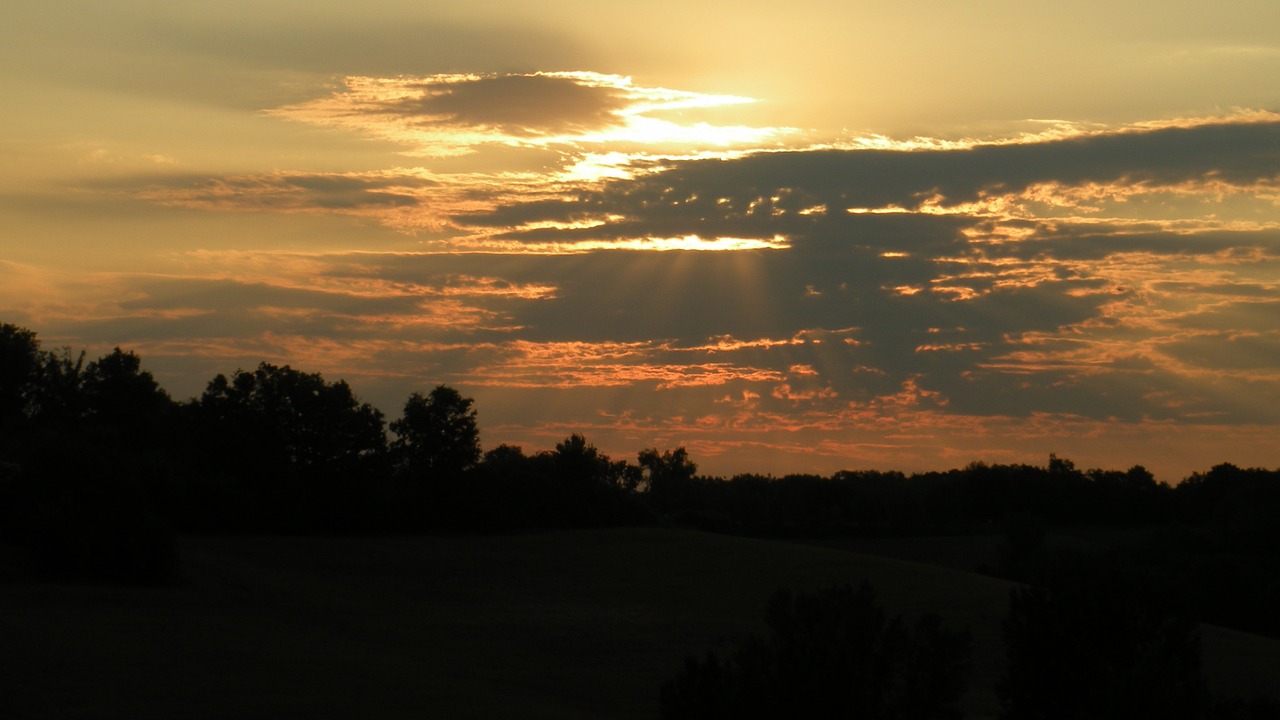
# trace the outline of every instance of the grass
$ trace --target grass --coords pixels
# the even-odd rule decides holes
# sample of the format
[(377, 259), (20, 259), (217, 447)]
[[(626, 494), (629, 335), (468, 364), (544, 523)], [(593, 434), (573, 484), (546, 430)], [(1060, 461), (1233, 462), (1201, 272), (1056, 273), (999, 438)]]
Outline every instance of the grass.
[[(338, 539), (286, 538), (187, 538), (182, 543), (188, 578), (176, 588), (149, 589), (43, 585), (8, 579), (0, 586), (0, 712), (5, 717), (115, 718), (223, 717), (656, 718), (658, 688), (687, 655), (731, 646), (747, 633), (761, 631), (764, 605), (778, 586), (807, 591), (835, 583), (871, 581), (886, 608), (898, 613), (939, 612), (954, 627), (970, 627), (975, 637), (974, 677), (965, 704), (970, 717), (992, 717), (999, 708), (991, 688), (1004, 669), (999, 624), (1005, 613), (1009, 583), (957, 570), (843, 550), (666, 529), (644, 528), (549, 533), (508, 537)], [(1280, 641), (1206, 628), (1206, 667), (1215, 683), (1237, 692), (1280, 691)]]

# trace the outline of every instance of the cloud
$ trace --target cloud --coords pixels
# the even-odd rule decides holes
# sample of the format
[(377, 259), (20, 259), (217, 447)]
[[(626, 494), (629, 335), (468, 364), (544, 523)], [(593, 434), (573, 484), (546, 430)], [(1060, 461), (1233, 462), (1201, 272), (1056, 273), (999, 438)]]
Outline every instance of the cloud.
[[(1250, 420), (1277, 417), (1233, 391), (1210, 386), (1188, 389), (1207, 380), (1186, 361), (1191, 347), (1171, 340), (1187, 322), (1247, 329), (1245, 316), (1228, 320), (1219, 297), (1275, 298), (1276, 285), (1262, 280), (1280, 257), (1280, 234), (1274, 226), (1280, 125), (1273, 116), (1246, 115), (1238, 122), (1217, 120), (1125, 129), (1045, 141), (938, 150), (773, 152), (736, 159), (668, 162), (665, 170), (579, 193), (576, 203), (543, 203), (523, 209), (525, 226), (591, 213), (620, 219), (594, 226), (507, 230), (504, 237), (531, 242), (631, 236), (643, 228), (668, 233), (777, 234), (790, 244), (766, 260), (740, 254), (733, 258), (681, 258), (679, 265), (637, 257), (591, 260), (600, 278), (573, 277), (557, 301), (537, 309), (581, 328), (612, 328), (612, 336), (786, 336), (800, 317), (807, 327), (859, 327), (858, 345), (779, 349), (766, 365), (782, 369), (813, 357), (836, 398), (882, 397), (886, 387), (913, 378), (959, 413), (1015, 416), (1039, 408), (1093, 418), (1224, 416)], [(1091, 216), (1090, 198), (1124, 199), (1160, 193), (1195, 200), (1169, 218)], [(1271, 214), (1243, 223), (1223, 198), (1232, 194), (1258, 197)], [(1229, 366), (1260, 362), (1262, 341), (1235, 340)], [(644, 292), (701, 310), (697, 315), (667, 316), (651, 308)], [(1040, 197), (1057, 196), (1072, 212), (1037, 218)], [(758, 312), (743, 313), (744, 298), (722, 290), (746, 286), (761, 299)], [(1175, 408), (1148, 400), (1170, 391), (1189, 399)], [(652, 277), (658, 282), (635, 287), (616, 279), (630, 275)], [(764, 396), (784, 401), (800, 396), (792, 385)], [(1020, 198), (1016, 213), (989, 201), (997, 197)], [(705, 292), (680, 281), (682, 274), (705, 281)], [(888, 209), (896, 212), (845, 213), (842, 208)], [(882, 375), (854, 374), (849, 368), (870, 368)], [(481, 226), (488, 221), (480, 214), (467, 220)], [(530, 328), (548, 324), (530, 316)]]
[[(448, 173), (424, 167), (353, 173), (282, 172), (236, 177), (149, 176), (147, 198), (195, 209), (344, 215), (411, 232), (413, 252), (250, 253), (187, 252), (170, 278), (134, 279), (127, 301), (103, 304), (100, 316), (66, 314), (63, 329), (138, 338), (156, 352), (242, 359), (256, 352), (304, 361), (328, 372), (366, 377), (376, 388), (451, 381), (493, 404), (508, 438), (531, 437), (568, 428), (665, 438), (716, 453), (742, 447), (900, 459), (942, 442), (998, 458), (1002, 434), (1051, 443), (1056, 434), (1105, 433), (1107, 427), (1263, 425), (1280, 421), (1280, 378), (1268, 364), (1276, 349), (1280, 261), (1280, 118), (1265, 113), (1048, 134), (993, 142), (761, 149), (711, 156), (622, 154), (628, 173), (597, 179), (568, 178), (565, 169), (585, 156), (582, 148), (658, 107), (706, 100), (591, 74), (530, 74), (351, 80), (333, 95), (286, 109), (293, 118), (401, 138), (411, 153), (439, 145), (477, 154), (510, 143), (540, 147), (556, 159), (541, 171)], [(632, 408), (626, 419), (601, 419), (584, 408)]]
[(1265, 333), (1234, 331), (1208, 333), (1164, 344), (1163, 349), (1167, 354), (1194, 365), (1219, 371), (1244, 371), (1252, 374), (1259, 379), (1280, 380), (1280, 367), (1277, 367), (1276, 358), (1280, 358), (1280, 332)]
[[(443, 157), (472, 153), (485, 146), (548, 148), (563, 155), (559, 164), (565, 171), (592, 158), (598, 163), (605, 155), (587, 155), (580, 146), (609, 144), (628, 153), (646, 147), (680, 148), (685, 153), (691, 143), (717, 146), (752, 145), (785, 133), (780, 129), (685, 123), (662, 118), (664, 111), (748, 103), (748, 98), (705, 94), (635, 85), (629, 77), (587, 72), (552, 72), (519, 74), (446, 74), (418, 77), (347, 77), (341, 90), (328, 96), (270, 110), (269, 115), (317, 125), (342, 127), (402, 144), (409, 155)], [(632, 157), (624, 153), (614, 164), (626, 164)]]
[[(261, 176), (153, 179), (141, 196), (180, 206), (357, 215), (409, 232), (453, 230), (454, 236), (438, 248), (490, 252), (580, 252), (603, 248), (658, 249), (680, 246), (673, 240), (697, 237), (706, 249), (765, 247), (836, 224), (840, 214), (953, 216), (988, 245), (1015, 238), (1006, 232), (1052, 232), (1060, 223), (1110, 225), (1110, 231), (1183, 233), (1280, 227), (1273, 212), (1280, 199), (1280, 116), (1247, 111), (1226, 117), (1148, 123), (1112, 130), (1063, 128), (1051, 133), (993, 141), (881, 143), (890, 149), (870, 149), (848, 142), (796, 150), (760, 150), (788, 134), (781, 128), (738, 128), (662, 120), (663, 112), (747, 102), (741, 98), (640, 86), (621, 76), (581, 72), (404, 77), (350, 77), (331, 95), (269, 111), (273, 115), (307, 123), (338, 126), (399, 143), (413, 156), (509, 153), (520, 147), (547, 153), (541, 168), (487, 172), (452, 172), (400, 167), (367, 173), (277, 173)], [(885, 252), (924, 252), (910, 243), (939, 235), (913, 232)], [(708, 151), (717, 144), (738, 148), (730, 152)], [(1205, 213), (1204, 202), (1212, 200), (1219, 212)]]
[(328, 173), (278, 172), (262, 175), (224, 176), (178, 175), (151, 175), (84, 183), (87, 188), (130, 191), (134, 196), (160, 204), (206, 210), (248, 210), (285, 213), (341, 214), (374, 218), (393, 225), (406, 209), (416, 208), (420, 203), (419, 194), (425, 189), (439, 188), (442, 184), (429, 176), (408, 172)]
[(431, 78), (407, 85), (405, 94), (393, 96), (383, 101), (381, 111), (408, 117), (416, 126), (439, 126), (493, 131), (498, 135), (528, 136), (568, 134), (597, 130), (621, 124), (620, 112), (628, 106), (627, 98), (615, 87), (584, 84), (571, 77), (540, 75), (500, 75), (473, 77)]
[(1261, 184), (1273, 190), (1280, 177), (1280, 115), (1247, 113), (1237, 121), (1187, 121), (1185, 126), (1128, 129), (1038, 142), (977, 144), (959, 149), (927, 150), (822, 150), (760, 153), (732, 161), (706, 160), (669, 164), (671, 169), (630, 182), (615, 182), (600, 193), (599, 201), (624, 208), (648, 202), (647, 207), (668, 208), (651, 202), (659, 196), (670, 197), (676, 209), (719, 217), (785, 215), (818, 205), (833, 209), (915, 209), (955, 207), (1051, 185), (1060, 190), (1090, 185), (1112, 187), (1117, 194), (1129, 190), (1176, 189), (1186, 183), (1211, 180), (1234, 187)]

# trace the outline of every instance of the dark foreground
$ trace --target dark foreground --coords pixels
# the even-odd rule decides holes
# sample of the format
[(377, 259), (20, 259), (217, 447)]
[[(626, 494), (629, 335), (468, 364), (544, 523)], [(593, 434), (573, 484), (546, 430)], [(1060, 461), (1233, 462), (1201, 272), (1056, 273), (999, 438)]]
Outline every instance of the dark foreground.
[[(0, 713), (7, 717), (223, 718), (228, 717), (657, 718), (659, 688), (688, 655), (731, 646), (745, 634), (762, 630), (762, 610), (773, 591), (784, 586), (800, 591), (868, 579), (891, 612), (935, 612), (974, 635), (973, 673), (964, 705), (969, 717), (994, 717), (999, 708), (993, 689), (1004, 670), (1000, 629), (1012, 584), (976, 574), (850, 551), (668, 529), (644, 528), (563, 532), (501, 537), (338, 539), (290, 538), (184, 538), (184, 580), (175, 587), (157, 589), (35, 584), (9, 575), (0, 588)], [(1206, 626), (1204, 667), (1215, 692), (1280, 696), (1280, 641)]]

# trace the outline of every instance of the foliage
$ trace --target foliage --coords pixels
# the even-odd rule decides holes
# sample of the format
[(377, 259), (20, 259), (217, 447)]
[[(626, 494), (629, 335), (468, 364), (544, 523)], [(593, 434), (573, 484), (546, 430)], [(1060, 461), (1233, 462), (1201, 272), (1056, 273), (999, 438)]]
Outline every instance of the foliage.
[(329, 383), (320, 375), (262, 362), (253, 372), (239, 370), (229, 378), (220, 374), (210, 382), (196, 406), (196, 414), (209, 446), (209, 458), (219, 465), (229, 465), (238, 471), (256, 474), (299, 471), (330, 474), (351, 472), (384, 454), (386, 443), (382, 413), (366, 403), (360, 403), (344, 381)]
[(1280, 720), (1280, 700), (1264, 696), (1258, 696), (1247, 699), (1239, 698), (1231, 698), (1215, 702), (1208, 716), (1212, 720)]
[(1195, 620), (1177, 597), (1105, 560), (1061, 564), (1043, 583), (1012, 590), (1009, 615), (1004, 629), (1008, 655), (1008, 675), (1001, 690), (1008, 720), (1128, 719), (1133, 717), (1200, 718), (1208, 711), (1209, 699), (1201, 672), (1201, 648)]
[(999, 574), (1004, 577), (1024, 582), (1033, 580), (1047, 562), (1045, 543), (1046, 525), (1042, 518), (1032, 515), (1015, 513), (1005, 517), (1002, 523), (1002, 539), (997, 551), (997, 559)]
[[(1033, 579), (1053, 557), (1047, 536), (1061, 525), (1155, 528), (1151, 540), (1135, 545), (1125, 562), (1132, 574), (1173, 584), (1207, 621), (1280, 636), (1280, 523), (1280, 471), (1220, 464), (1174, 487), (1160, 484), (1140, 465), (1125, 471), (1080, 468), (1052, 454), (1046, 466), (973, 464), (946, 472), (842, 471), (829, 476), (741, 474), (727, 480), (700, 475), (686, 449), (643, 449), (632, 462), (612, 459), (577, 433), (544, 452), (503, 445), (482, 454), (473, 401), (444, 384), (409, 397), (389, 448), (381, 412), (357, 399), (347, 383), (269, 363), (214, 378), (199, 399), (175, 404), (135, 354), (118, 348), (93, 361), (69, 348), (43, 349), (34, 331), (0, 323), (0, 537), (32, 549), (67, 530), (69, 521), (101, 507), (131, 508), (180, 532), (507, 532), (530, 529), (660, 523), (749, 535), (809, 538), (855, 536), (1006, 532), (996, 570), (1008, 577)], [(90, 522), (106, 547), (125, 525)], [(82, 502), (92, 486), (96, 501)]]
[(39, 344), (35, 332), (4, 322), (0, 327), (0, 430), (9, 429), (29, 413), (41, 361)]
[(0, 325), (0, 505), (1, 538), (24, 547), (32, 573), (51, 580), (139, 583), (165, 582), (176, 576), (177, 555), (158, 481), (170, 438), (161, 422), (173, 405), (135, 355), (118, 350), (85, 366), (85, 353), (74, 354), (66, 348), (45, 352), (32, 332), (8, 324)]
[(662, 718), (681, 719), (812, 717), (842, 717), (935, 719), (960, 717), (956, 705), (965, 688), (970, 645), (969, 634), (946, 630), (937, 616), (924, 616), (911, 626), (900, 617), (887, 618), (876, 602), (869, 584), (855, 590), (849, 585), (798, 595), (780, 590), (769, 603), (767, 618), (770, 633), (767, 639), (752, 638), (725, 661), (709, 650), (704, 659), (686, 658), (684, 669), (662, 688)]
[(166, 414), (172, 403), (167, 393), (161, 389), (151, 373), (141, 369), (141, 360), (135, 353), (122, 351), (118, 346), (109, 354), (90, 363), (85, 369), (83, 377), (84, 402), (87, 415), (94, 422), (121, 430), (140, 432), (152, 429), (149, 425)]
[(438, 385), (425, 396), (415, 392), (407, 399), (401, 419), (391, 422), (390, 428), (398, 437), (390, 446), (401, 468), (412, 477), (447, 477), (456, 476), (476, 465), (481, 457), (480, 438), (472, 399), (463, 397), (458, 391), (445, 385)]
[(627, 486), (633, 490), (643, 487), (649, 505), (658, 513), (669, 515), (681, 513), (689, 514), (692, 506), (696, 506), (701, 484), (696, 478), (697, 465), (690, 460), (686, 450), (682, 447), (661, 453), (653, 448), (642, 450), (637, 457), (638, 465), (636, 474)]

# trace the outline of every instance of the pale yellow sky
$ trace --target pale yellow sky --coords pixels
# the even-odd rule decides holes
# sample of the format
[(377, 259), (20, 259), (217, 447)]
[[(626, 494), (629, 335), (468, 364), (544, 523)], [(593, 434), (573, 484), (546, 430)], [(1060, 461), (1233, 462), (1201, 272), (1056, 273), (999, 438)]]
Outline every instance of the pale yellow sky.
[[(1201, 116), (1238, 107), (1274, 109), (1280, 64), (1280, 5), (1270, 2), (1082, 2), (874, 3), (860, 2), (658, 2), (622, 5), (582, 1), (437, 3), (227, 2), (215, 6), (184, 2), (14, 2), (4, 8), (0, 72), (9, 100), (3, 124), (9, 143), (48, 145), (100, 145), (127, 158), (164, 155), (203, 169), (299, 165), (326, 160), (348, 167), (369, 150), (288, 128), (249, 113), (313, 97), (324, 84), (346, 75), (368, 75), (585, 70), (631, 76), (642, 85), (757, 98), (760, 104), (736, 109), (735, 122), (801, 127), (825, 136), (843, 132), (941, 136), (1001, 134), (1021, 121), (1042, 118), (1118, 124), (1177, 116)], [(39, 171), (39, 161), (18, 166), (22, 175)]]

